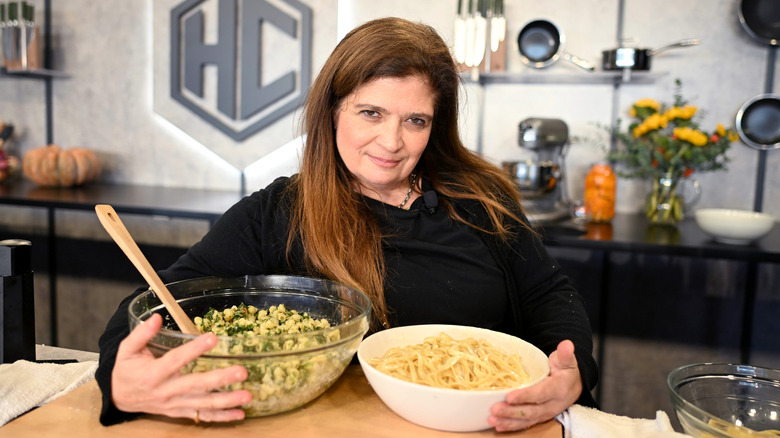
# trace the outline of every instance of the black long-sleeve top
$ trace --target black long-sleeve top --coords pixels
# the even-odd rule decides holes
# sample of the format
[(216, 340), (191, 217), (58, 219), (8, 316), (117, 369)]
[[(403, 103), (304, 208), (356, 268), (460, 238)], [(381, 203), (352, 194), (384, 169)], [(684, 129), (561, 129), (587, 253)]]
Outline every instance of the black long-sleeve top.
[[(471, 325), (505, 332), (527, 340), (549, 355), (563, 339), (573, 341), (584, 388), (578, 403), (589, 406), (596, 405), (590, 393), (597, 381), (597, 367), (592, 355), (592, 333), (582, 299), (534, 233), (519, 226), (509, 244), (450, 218), (445, 209), (439, 207), (439, 196), (423, 181), (424, 195), (415, 200), (408, 211), (368, 198), (363, 198), (379, 221), (384, 234), (383, 245), (386, 266), (385, 293), (392, 326), (431, 323)], [(289, 201), (285, 192), (290, 178), (280, 178), (266, 188), (244, 198), (226, 212), (205, 236), (173, 265), (159, 274), (165, 283), (204, 276), (230, 277), (267, 274), (307, 275), (300, 246), (293, 247), (289, 266), (286, 252), (289, 220)], [(120, 341), (129, 333), (127, 310), (129, 302), (146, 288), (139, 288), (135, 293), (123, 300), (100, 339), (100, 360), (96, 377), (103, 394), (102, 424), (109, 425), (131, 418), (135, 415), (121, 412), (111, 403), (111, 375)], [(476, 202), (449, 200), (460, 214), (474, 224), (487, 226), (486, 213)]]

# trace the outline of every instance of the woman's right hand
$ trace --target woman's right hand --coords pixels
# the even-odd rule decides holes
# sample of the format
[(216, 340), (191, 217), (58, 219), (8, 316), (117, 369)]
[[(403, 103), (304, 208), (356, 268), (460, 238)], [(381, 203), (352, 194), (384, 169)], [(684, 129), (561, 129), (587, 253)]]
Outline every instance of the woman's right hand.
[(201, 373), (181, 374), (181, 368), (202, 354), (217, 346), (217, 338), (213, 333), (205, 334), (168, 352), (160, 358), (155, 358), (146, 345), (161, 328), (162, 320), (160, 315), (154, 314), (136, 328), (120, 343), (111, 379), (113, 404), (119, 409), (126, 412), (140, 412), (212, 422), (223, 422), (241, 420), (246, 414), (238, 407), (251, 401), (251, 392), (244, 390), (225, 392), (214, 392), (220, 387), (243, 381), (247, 378), (247, 370), (239, 365)]

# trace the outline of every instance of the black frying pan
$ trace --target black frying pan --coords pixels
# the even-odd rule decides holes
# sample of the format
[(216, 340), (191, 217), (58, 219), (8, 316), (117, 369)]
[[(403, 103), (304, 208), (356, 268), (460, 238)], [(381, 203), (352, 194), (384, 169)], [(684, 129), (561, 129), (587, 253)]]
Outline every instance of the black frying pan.
[(564, 51), (565, 36), (555, 24), (548, 20), (538, 19), (525, 24), (518, 35), (517, 42), (522, 62), (529, 66), (539, 69), (547, 67), (561, 58), (571, 62), (581, 68), (592, 72), (595, 68), (590, 62), (572, 55)]
[(741, 0), (738, 9), (740, 23), (746, 32), (753, 38), (760, 42), (775, 46), (779, 45), (780, 39), (780, 1), (776, 0)]
[(768, 150), (780, 148), (780, 95), (770, 94), (761, 94), (747, 101), (739, 110), (736, 117), (736, 128), (741, 140), (750, 147), (761, 150)]

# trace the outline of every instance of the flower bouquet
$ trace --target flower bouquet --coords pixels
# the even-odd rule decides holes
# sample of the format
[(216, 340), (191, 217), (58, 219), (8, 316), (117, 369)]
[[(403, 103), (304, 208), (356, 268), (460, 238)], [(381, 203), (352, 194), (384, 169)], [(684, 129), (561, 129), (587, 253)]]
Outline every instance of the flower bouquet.
[(616, 123), (613, 133), (618, 140), (617, 148), (608, 156), (618, 164), (618, 176), (629, 178), (652, 178), (653, 188), (646, 201), (645, 214), (652, 224), (675, 224), (683, 218), (683, 201), (677, 190), (680, 181), (691, 176), (695, 172), (713, 171), (725, 169), (729, 160), (726, 154), (732, 142), (738, 139), (737, 133), (718, 123), (714, 132), (708, 133), (700, 129), (697, 119), (703, 118), (703, 114), (694, 106), (688, 104), (680, 94), (681, 82), (676, 80), (677, 89), (672, 106), (650, 99), (642, 99), (634, 103), (630, 110), (631, 122), (625, 131), (621, 130), (621, 120)]

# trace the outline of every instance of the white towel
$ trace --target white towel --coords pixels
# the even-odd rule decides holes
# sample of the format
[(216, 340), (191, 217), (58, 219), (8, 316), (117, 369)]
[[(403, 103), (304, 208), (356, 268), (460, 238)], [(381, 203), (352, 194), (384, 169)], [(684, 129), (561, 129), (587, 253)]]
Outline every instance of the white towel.
[(36, 407), (52, 401), (92, 379), (97, 367), (97, 361), (90, 361), (62, 364), (32, 362), (24, 360), (19, 360), (13, 363), (0, 365), (0, 427), (20, 415)]
[(669, 438), (690, 437), (687, 435), (675, 432), (666, 413), (662, 411), (656, 411), (656, 419), (636, 419), (612, 414), (579, 405), (574, 405), (555, 418), (564, 426), (564, 438)]

